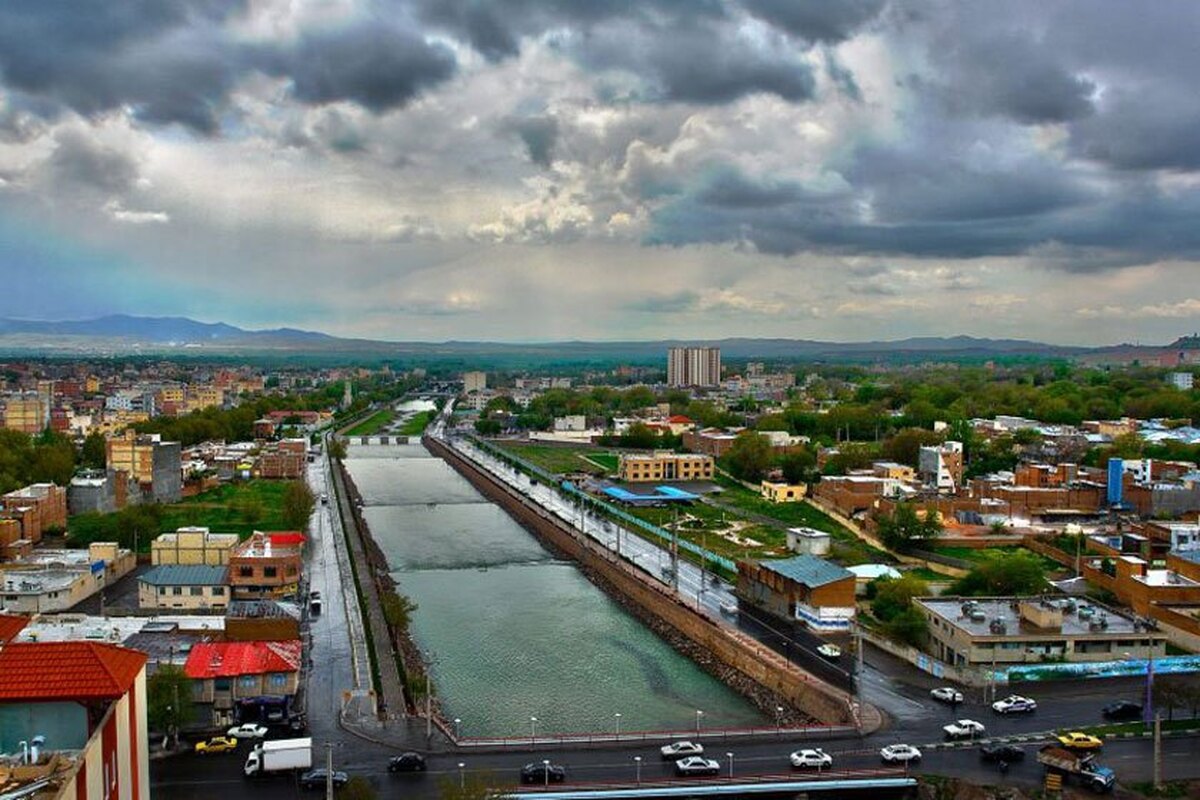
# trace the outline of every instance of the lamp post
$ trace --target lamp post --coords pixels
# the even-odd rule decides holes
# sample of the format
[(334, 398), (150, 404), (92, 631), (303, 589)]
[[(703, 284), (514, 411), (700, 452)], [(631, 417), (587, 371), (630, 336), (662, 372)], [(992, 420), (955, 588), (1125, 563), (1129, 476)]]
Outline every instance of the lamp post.
[(642, 756), (635, 756), (634, 758), (636, 774), (636, 783), (640, 788), (641, 780), (641, 768)]
[(461, 719), (456, 717), (453, 721), (454, 722), (455, 738), (457, 740), (461, 738), (460, 728), (461, 724)]
[(534, 746), (536, 743), (536, 730), (537, 716), (530, 716), (531, 738), (531, 746)]
[(726, 752), (726, 756), (729, 760), (729, 778), (732, 780), (734, 777), (734, 754), (731, 752)]
[(544, 786), (548, 789), (550, 770), (550, 759), (543, 759)]
[(701, 728), (701, 720), (704, 712), (698, 709), (696, 712), (696, 735), (699, 736)]
[(614, 714), (615, 724), (615, 734), (617, 739), (619, 739), (621, 734), (621, 722), (622, 714), (618, 712)]
[(465, 762), (458, 762), (457, 766), (459, 771), (460, 777), (460, 790), (465, 789)]
[(782, 716), (784, 709), (782, 706), (778, 705), (776, 707), (776, 713), (777, 735), (781, 735), (782, 729)]

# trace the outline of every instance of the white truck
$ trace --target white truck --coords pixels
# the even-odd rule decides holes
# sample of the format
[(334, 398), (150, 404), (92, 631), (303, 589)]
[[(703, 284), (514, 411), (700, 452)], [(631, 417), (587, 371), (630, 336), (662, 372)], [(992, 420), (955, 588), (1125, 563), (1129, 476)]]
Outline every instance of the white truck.
[(296, 738), (291, 739), (264, 741), (254, 747), (249, 754), (244, 766), (244, 774), (248, 777), (271, 774), (283, 771), (306, 770), (312, 768), (312, 738)]

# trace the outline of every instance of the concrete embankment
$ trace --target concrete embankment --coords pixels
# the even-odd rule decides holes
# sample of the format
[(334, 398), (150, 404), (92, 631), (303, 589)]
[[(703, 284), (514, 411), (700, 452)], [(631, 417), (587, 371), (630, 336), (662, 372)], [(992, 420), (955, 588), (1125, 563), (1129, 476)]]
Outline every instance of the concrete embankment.
[[(776, 704), (790, 707), (809, 718), (831, 724), (856, 724), (849, 695), (812, 676), (756, 640), (697, 612), (666, 588), (646, 579), (600, 544), (592, 540), (432, 437), (426, 437), (423, 444), (434, 454), (446, 461), (482, 494), (499, 505), (550, 548), (576, 562), (595, 583), (696, 663), (774, 715)], [(879, 716), (871, 708), (862, 721)]]

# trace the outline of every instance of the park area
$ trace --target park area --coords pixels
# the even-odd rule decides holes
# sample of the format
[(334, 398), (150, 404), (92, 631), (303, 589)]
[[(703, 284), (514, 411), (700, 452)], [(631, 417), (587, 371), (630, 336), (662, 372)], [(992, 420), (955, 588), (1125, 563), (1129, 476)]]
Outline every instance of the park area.
[(364, 436), (377, 434), (390, 424), (395, 417), (395, 413), (391, 408), (380, 410), (356, 424), (344, 433), (348, 436)]
[(596, 475), (601, 475), (606, 473), (615, 474), (618, 467), (618, 455), (592, 446), (572, 445), (526, 444), (495, 440), (492, 444), (551, 473), (560, 475), (569, 473), (586, 472)]

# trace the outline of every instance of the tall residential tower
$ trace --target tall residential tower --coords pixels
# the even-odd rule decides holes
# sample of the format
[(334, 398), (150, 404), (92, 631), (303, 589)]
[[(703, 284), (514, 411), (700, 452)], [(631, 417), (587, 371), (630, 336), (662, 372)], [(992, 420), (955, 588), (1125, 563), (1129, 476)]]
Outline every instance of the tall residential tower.
[(671, 387), (714, 387), (719, 384), (721, 376), (721, 362), (720, 349), (716, 347), (670, 347), (668, 353), (667, 383)]

